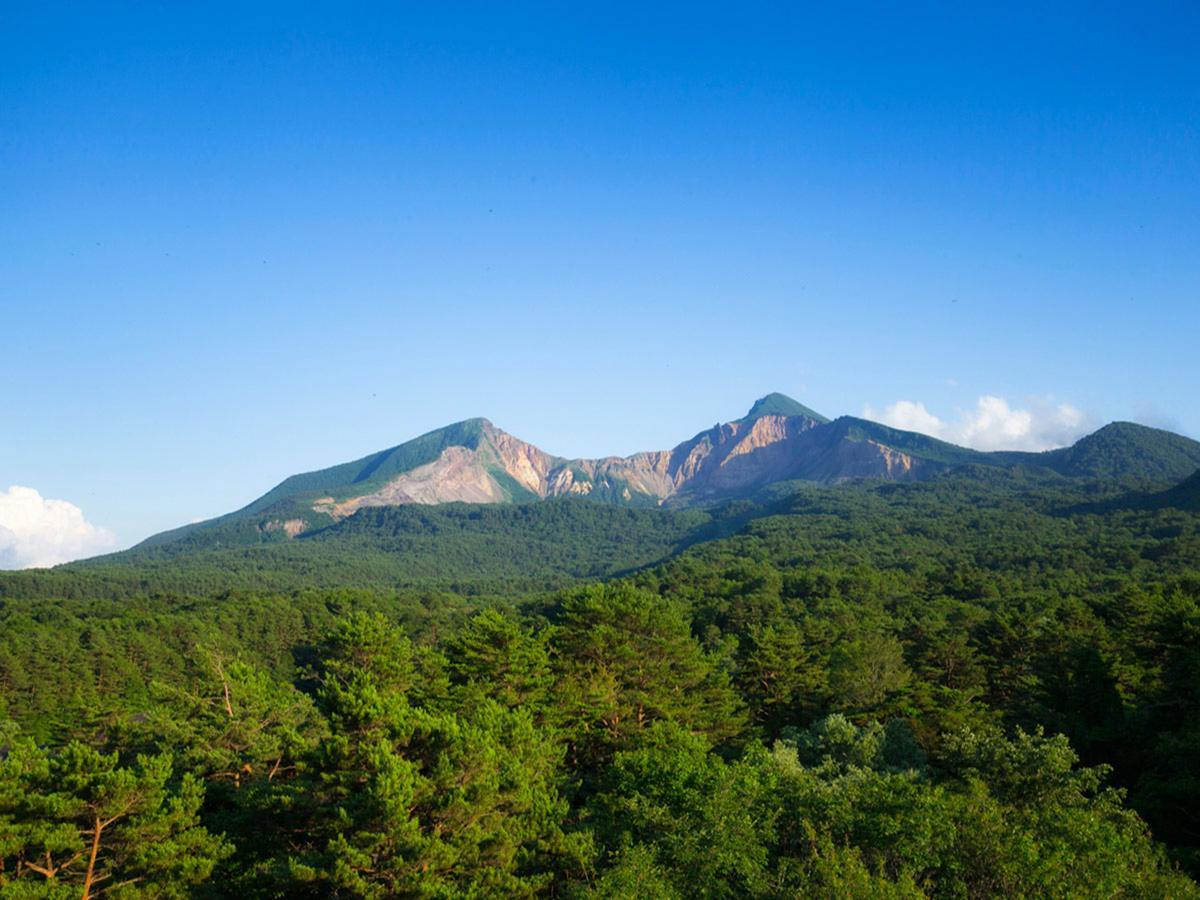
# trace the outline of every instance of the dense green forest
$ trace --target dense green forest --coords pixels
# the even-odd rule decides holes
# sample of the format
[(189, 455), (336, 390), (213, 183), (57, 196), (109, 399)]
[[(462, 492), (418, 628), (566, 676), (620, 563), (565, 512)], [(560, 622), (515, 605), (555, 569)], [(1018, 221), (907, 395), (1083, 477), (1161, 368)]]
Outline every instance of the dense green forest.
[(0, 596), (119, 597), (157, 592), (204, 594), (233, 589), (288, 591), (349, 586), (377, 589), (428, 588), (511, 596), (525, 592), (559, 588), (585, 580), (624, 574), (669, 557), (692, 543), (733, 531), (741, 521), (722, 512), (633, 509), (573, 500), (555, 500), (523, 505), (446, 505), (369, 508), (334, 525), (290, 539), (281, 531), (248, 543), (238, 539), (255, 524), (243, 520), (162, 546), (148, 546), (47, 572), (14, 573), (0, 582)]
[(0, 897), (94, 896), (1031, 897), (1193, 897), (1200, 865), (1200, 521), (1193, 482), (1069, 478), (1043, 469), (978, 467), (917, 484), (783, 485), (709, 511), (624, 510), (575, 500), (523, 506), (368, 509), (320, 533), (250, 546), (152, 547), (131, 556), (0, 578)]

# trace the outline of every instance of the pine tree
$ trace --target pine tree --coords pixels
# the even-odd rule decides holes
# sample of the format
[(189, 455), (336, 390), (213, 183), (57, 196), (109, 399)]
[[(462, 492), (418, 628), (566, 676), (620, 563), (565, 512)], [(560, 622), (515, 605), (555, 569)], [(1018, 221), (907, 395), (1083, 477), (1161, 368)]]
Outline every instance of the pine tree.
[(76, 742), (50, 753), (25, 738), (14, 743), (0, 764), (0, 893), (63, 893), (86, 900), (106, 893), (130, 897), (187, 897), (190, 887), (204, 882), (232, 847), (199, 825), (198, 814), (204, 794), (202, 782), (190, 775), (175, 780), (170, 755), (140, 756), (132, 765), (120, 765), (116, 754), (105, 755)]

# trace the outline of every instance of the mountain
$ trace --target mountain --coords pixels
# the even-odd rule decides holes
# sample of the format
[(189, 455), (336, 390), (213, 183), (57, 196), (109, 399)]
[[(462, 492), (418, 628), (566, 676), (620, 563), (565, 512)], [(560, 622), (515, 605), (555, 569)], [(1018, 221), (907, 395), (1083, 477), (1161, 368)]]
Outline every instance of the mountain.
[(219, 518), (159, 534), (138, 545), (142, 549), (167, 545), (182, 547), (253, 544), (310, 535), (333, 526), (366, 509), (415, 505), (524, 503), (557, 498), (584, 498), (624, 507), (682, 509), (707, 506), (742, 497), (779, 482), (804, 481), (831, 484), (858, 479), (918, 481), (961, 467), (1035, 467), (1069, 478), (1133, 478), (1168, 483), (1200, 468), (1200, 443), (1175, 434), (1128, 423), (1113, 423), (1067, 448), (1039, 453), (1007, 452), (985, 453), (847, 415), (831, 420), (786, 396), (775, 392), (756, 401), (744, 417), (699, 433), (669, 450), (640, 452), (627, 457), (566, 459), (546, 452), (479, 418), (459, 422), (359, 460), (290, 477), (242, 509)]
[(1132, 477), (1161, 481), (1178, 481), (1200, 467), (1200, 443), (1175, 433), (1127, 422), (1114, 422), (1083, 438), (1072, 446), (1041, 454), (1042, 464), (1066, 476), (1108, 478)]
[(829, 421), (780, 393), (759, 400), (745, 417), (701, 433), (669, 450), (638, 453), (628, 457), (569, 459), (553, 455), (509, 434), (482, 417), (441, 428), (397, 446), (346, 464), (290, 477), (242, 509), (223, 517), (158, 534), (138, 546), (153, 547), (203, 533), (212, 541), (253, 542), (281, 535), (292, 537), (337, 523), (361, 509), (412, 504), (472, 503), (477, 504), (524, 502), (561, 497), (582, 497), (631, 507), (692, 506), (708, 499), (729, 496), (775, 480), (797, 476), (790, 446), (804, 433)]

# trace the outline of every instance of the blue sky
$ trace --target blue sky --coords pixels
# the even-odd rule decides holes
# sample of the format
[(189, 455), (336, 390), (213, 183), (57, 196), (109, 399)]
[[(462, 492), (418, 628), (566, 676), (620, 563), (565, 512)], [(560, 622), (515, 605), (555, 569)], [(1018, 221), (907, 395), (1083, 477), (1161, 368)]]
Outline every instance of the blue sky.
[(462, 417), (481, 415), (556, 454), (595, 455), (669, 446), (779, 389), (830, 415), (868, 413), (981, 445), (1052, 443), (1110, 419), (1134, 419), (1199, 436), (1200, 226), (1200, 14), (1194, 4), (877, 6), (705, 4), (278, 5), (8, 4), (0, 8), (0, 326), (4, 380), (0, 481), (71, 502), (122, 547), (157, 530), (239, 507), (289, 474), (361, 456)]

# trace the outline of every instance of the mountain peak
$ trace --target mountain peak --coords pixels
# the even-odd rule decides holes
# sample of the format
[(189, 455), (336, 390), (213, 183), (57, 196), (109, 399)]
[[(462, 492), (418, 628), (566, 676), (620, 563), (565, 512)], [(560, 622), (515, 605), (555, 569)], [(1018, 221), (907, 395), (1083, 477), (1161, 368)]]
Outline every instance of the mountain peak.
[(757, 400), (742, 421), (750, 420), (765, 416), (803, 416), (824, 424), (829, 421), (826, 417), (801, 404), (797, 401), (781, 393), (773, 392)]

